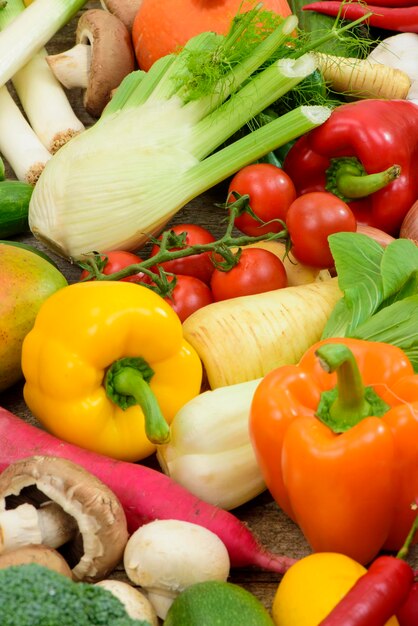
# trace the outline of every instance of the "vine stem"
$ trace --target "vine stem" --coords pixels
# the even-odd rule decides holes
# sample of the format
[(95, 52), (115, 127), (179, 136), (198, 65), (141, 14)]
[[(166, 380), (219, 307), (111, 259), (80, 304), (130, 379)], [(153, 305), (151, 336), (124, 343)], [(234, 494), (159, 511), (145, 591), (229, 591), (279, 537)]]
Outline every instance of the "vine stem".
[[(277, 233), (270, 233), (257, 236), (249, 236), (245, 235), (233, 236), (233, 230), (236, 217), (248, 210), (249, 195), (242, 195), (235, 202), (225, 205), (229, 212), (226, 230), (222, 237), (213, 242), (188, 246), (184, 246), (184, 237), (175, 234), (170, 230), (165, 230), (162, 234), (160, 240), (150, 237), (150, 241), (159, 245), (159, 251), (154, 255), (143, 261), (128, 266), (117, 272), (105, 274), (101, 271), (103, 264), (101, 260), (102, 254), (95, 252), (78, 264), (89, 271), (89, 276), (84, 280), (117, 281), (141, 272), (147, 275), (156, 284), (156, 291), (167, 291), (168, 285), (171, 292), (175, 285), (175, 275), (164, 271), (160, 267), (158, 274), (151, 269), (165, 262), (211, 251), (213, 264), (223, 271), (227, 271), (238, 263), (242, 246), (261, 241), (283, 240), (288, 250), (289, 244), (288, 232), (284, 224), (282, 230)], [(223, 258), (223, 263), (216, 259), (217, 255)], [(168, 276), (173, 277), (172, 281), (168, 282)], [(264, 225), (265, 221), (259, 224)], [(232, 249), (236, 249), (235, 253)]]

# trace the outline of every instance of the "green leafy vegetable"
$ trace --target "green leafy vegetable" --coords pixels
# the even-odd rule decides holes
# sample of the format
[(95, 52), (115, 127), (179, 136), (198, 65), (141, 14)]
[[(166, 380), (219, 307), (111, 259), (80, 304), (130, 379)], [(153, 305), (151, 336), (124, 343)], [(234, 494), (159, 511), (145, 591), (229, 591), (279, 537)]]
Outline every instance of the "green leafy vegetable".
[(344, 295), (335, 307), (323, 332), (323, 338), (339, 336), (346, 336), (394, 344), (403, 349), (413, 364), (415, 371), (418, 371), (418, 248), (412, 241), (405, 239), (397, 239), (384, 248), (366, 235), (358, 233), (337, 233), (329, 237), (330, 246), (334, 259), (340, 288)]
[[(191, 39), (179, 53), (161, 57), (146, 73), (138, 71), (127, 76), (95, 125), (72, 139), (50, 159), (35, 188), (29, 211), (29, 224), (34, 235), (59, 254), (78, 261), (93, 250), (137, 249), (147, 241), (148, 235), (159, 231), (188, 202), (242, 168), (302, 135), (325, 121), (331, 113), (331, 107), (300, 105), (224, 147), (225, 142), (252, 120), (316, 70), (318, 62), (310, 52), (318, 42), (296, 43), (297, 17), (288, 15), (275, 29), (271, 17), (260, 27), (264, 15), (258, 3), (253, 10), (237, 15), (227, 36), (204, 32)], [(324, 38), (340, 37), (354, 22), (325, 34)]]
[[(205, 32), (191, 39), (179, 54), (166, 56), (157, 61), (147, 73), (132, 73), (124, 80), (97, 123), (74, 138), (50, 159), (51, 165), (43, 171), (34, 191), (29, 212), (30, 228), (35, 235), (60, 254), (78, 260), (93, 250), (134, 249), (146, 241), (150, 233), (158, 232), (176, 212), (192, 199), (246, 165), (322, 123), (330, 116), (329, 107), (300, 107), (221, 149), (218, 148), (252, 118), (298, 84), (316, 69), (315, 57), (309, 54), (293, 59), (269, 60), (295, 30), (297, 19), (291, 15), (254, 47), (246, 41), (247, 17), (237, 20), (226, 37)], [(259, 21), (258, 12), (251, 13), (251, 20)]]

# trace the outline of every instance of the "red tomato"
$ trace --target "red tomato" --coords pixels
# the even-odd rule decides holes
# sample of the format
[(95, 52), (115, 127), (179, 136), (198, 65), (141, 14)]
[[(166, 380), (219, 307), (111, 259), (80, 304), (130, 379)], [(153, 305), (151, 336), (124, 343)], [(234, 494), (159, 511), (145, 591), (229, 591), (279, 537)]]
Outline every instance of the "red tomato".
[[(167, 272), (184, 275), (193, 276), (208, 284), (209, 284), (214, 267), (210, 259), (210, 252), (198, 254), (161, 263), (161, 267)], [(185, 242), (187, 246), (210, 243), (214, 242), (215, 238), (209, 231), (202, 227), (194, 224), (180, 224), (169, 228), (178, 235), (185, 232), (186, 234)], [(151, 257), (155, 255), (159, 250), (159, 246), (153, 245), (151, 252)]]
[[(142, 259), (138, 256), (128, 251), (111, 251), (109, 252), (104, 252), (101, 257), (103, 261), (107, 256), (107, 261), (101, 272), (106, 275), (108, 275), (119, 271), (133, 264), (141, 263)], [(138, 283), (136, 282), (147, 282), (148, 278), (146, 275), (141, 272), (140, 273), (132, 275), (122, 279), (122, 281)], [(87, 270), (83, 270), (80, 276), (80, 280), (87, 278), (89, 274)], [(94, 281), (94, 278), (89, 279)]]
[[(176, 275), (177, 281), (171, 296), (163, 298), (174, 310), (182, 322), (195, 311), (213, 302), (213, 296), (211, 291), (207, 284), (195, 277), (183, 275)], [(170, 281), (173, 277), (167, 277)]]
[(286, 223), (292, 243), (292, 252), (297, 259), (303, 263), (320, 268), (333, 268), (334, 262), (328, 242), (328, 236), (334, 233), (346, 231), (355, 233), (357, 226), (356, 218), (346, 203), (333, 194), (326, 192), (310, 192), (300, 196), (292, 203), (287, 214)]
[[(264, 163), (248, 165), (240, 170), (232, 179), (229, 186), (229, 193), (235, 191), (242, 195), (249, 194), (249, 204), (255, 215), (265, 222), (275, 219), (279, 219), (285, 221), (288, 208), (296, 198), (296, 191), (293, 183), (289, 176), (281, 169), (272, 164)], [(235, 220), (235, 226), (244, 233), (250, 236), (257, 236), (272, 232), (280, 232), (283, 228), (279, 221), (263, 226), (247, 213), (244, 213)], [(234, 201), (233, 194), (229, 200)]]
[(258, 248), (247, 248), (242, 250), (241, 256), (237, 265), (227, 272), (215, 269), (212, 276), (211, 287), (215, 301), (219, 301), (236, 297), (255, 294), (282, 288), (287, 286), (287, 277), (285, 268), (281, 260), (272, 253), (266, 250)]

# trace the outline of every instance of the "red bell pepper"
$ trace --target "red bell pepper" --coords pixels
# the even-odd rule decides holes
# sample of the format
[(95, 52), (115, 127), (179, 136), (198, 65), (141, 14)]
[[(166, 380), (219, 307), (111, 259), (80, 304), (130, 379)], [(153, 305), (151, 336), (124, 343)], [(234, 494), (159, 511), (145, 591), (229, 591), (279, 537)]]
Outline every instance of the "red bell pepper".
[(349, 204), (358, 221), (378, 228), (392, 235), (397, 236), (404, 217), (418, 196), (418, 106), (412, 102), (399, 100), (380, 100), (368, 99), (346, 104), (336, 108), (325, 123), (298, 139), (289, 152), (284, 162), (284, 168), (294, 183), (298, 194), (326, 190), (336, 194)]
[(368, 4), (355, 2), (341, 2), (338, 0), (327, 0), (312, 3), (304, 6), (302, 10), (308, 10), (313, 11), (330, 16), (337, 16), (350, 21), (356, 20), (371, 12), (371, 14), (365, 22), (374, 27), (400, 32), (407, 32), (418, 33), (418, 6), (409, 6), (395, 5), (395, 0), (390, 0), (390, 2), (383, 2), (377, 6), (372, 4)]

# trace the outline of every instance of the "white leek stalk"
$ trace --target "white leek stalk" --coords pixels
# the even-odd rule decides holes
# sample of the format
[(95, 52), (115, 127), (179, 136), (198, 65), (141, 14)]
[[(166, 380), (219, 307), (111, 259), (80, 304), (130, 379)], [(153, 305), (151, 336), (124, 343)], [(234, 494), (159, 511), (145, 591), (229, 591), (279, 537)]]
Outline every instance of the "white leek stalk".
[[(74, 113), (63, 88), (52, 72), (46, 60), (47, 53), (43, 48), (37, 53), (13, 76), (12, 81), (22, 106), (31, 125), (37, 135), (48, 150), (53, 153), (74, 135), (84, 130), (84, 126)], [(6, 28), (26, 9), (22, 0), (8, 0), (6, 7), (0, 11), (0, 30)]]
[[(247, 80), (288, 38), (298, 22), (292, 15), (240, 62), (230, 68), (207, 93), (193, 97), (192, 84), (201, 85), (200, 75), (195, 76), (187, 64), (191, 54), (213, 49), (213, 58), (220, 56), (219, 51), (228, 52), (228, 38), (207, 32), (192, 39), (181, 54), (165, 57), (153, 65), (147, 75), (141, 72), (131, 74), (124, 80), (98, 122), (66, 145), (49, 162), (32, 197), (29, 213), (30, 227), (34, 235), (61, 255), (76, 259), (94, 250), (131, 249), (139, 247), (150, 235), (160, 230), (174, 214), (195, 197), (234, 173), (240, 168), (324, 122), (330, 116), (330, 109), (323, 107), (301, 107), (275, 120), (216, 152), (217, 148), (251, 119), (314, 71), (316, 66), (313, 55), (307, 54), (296, 60), (284, 59), (274, 63)], [(186, 73), (190, 76), (190, 85), (179, 87), (175, 80)]]
[(75, 114), (72, 108), (63, 88), (53, 74), (46, 60), (47, 51), (43, 49), (39, 52), (13, 77), (12, 81), (24, 110), (33, 129), (41, 141), (50, 152), (54, 153), (63, 145), (73, 137), (84, 130), (84, 126)]
[(67, 23), (71, 20), (74, 15), (86, 4), (86, 0), (36, 0), (17, 16), (0, 34), (0, 86), (4, 84), (16, 74), (31, 58), (37, 52)]
[(40, 141), (21, 112), (8, 90), (7, 86), (2, 86), (0, 90), (0, 151), (7, 161), (18, 179), (31, 184), (35, 184), (51, 155)]
[(261, 379), (219, 388), (212, 391), (207, 391), (194, 398), (180, 409), (171, 424), (171, 438), (169, 444), (158, 447), (157, 457), (164, 472), (201, 499), (224, 509), (231, 509), (247, 502), (261, 493), (266, 488), (248, 435), (248, 423), (250, 407), (255, 390)]

